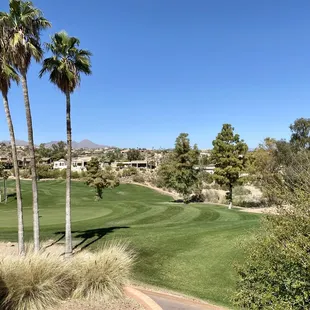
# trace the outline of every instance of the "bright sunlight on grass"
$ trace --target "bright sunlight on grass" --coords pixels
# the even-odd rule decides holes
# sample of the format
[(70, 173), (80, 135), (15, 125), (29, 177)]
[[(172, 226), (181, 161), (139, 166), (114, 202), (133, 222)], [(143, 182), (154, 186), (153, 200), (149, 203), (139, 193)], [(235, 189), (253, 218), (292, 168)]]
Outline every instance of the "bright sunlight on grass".
[[(231, 305), (230, 297), (234, 287), (236, 277), (233, 265), (235, 261), (242, 261), (242, 255), (236, 245), (240, 239), (249, 236), (258, 224), (259, 215), (241, 212), (236, 210), (228, 210), (224, 207), (200, 204), (185, 205), (171, 202), (171, 198), (160, 194), (147, 188), (134, 185), (122, 185), (112, 190), (105, 190), (102, 201), (95, 201), (93, 190), (80, 182), (73, 182), (72, 189), (72, 224), (75, 246), (86, 249), (101, 248), (103, 243), (108, 240), (121, 240), (130, 243), (130, 246), (137, 255), (134, 273), (135, 280), (181, 292), (224, 305)], [(64, 181), (41, 181), (39, 185), (40, 203), (41, 237), (45, 239), (55, 239), (62, 243), (64, 236), (65, 189)], [(0, 239), (8, 241), (16, 241), (17, 233), (16, 211), (14, 198), (10, 196), (8, 205), (0, 204)], [(32, 233), (31, 182), (25, 181), (22, 184), (25, 209), (26, 237), (30, 240)], [(13, 188), (14, 182), (10, 181), (9, 186)]]

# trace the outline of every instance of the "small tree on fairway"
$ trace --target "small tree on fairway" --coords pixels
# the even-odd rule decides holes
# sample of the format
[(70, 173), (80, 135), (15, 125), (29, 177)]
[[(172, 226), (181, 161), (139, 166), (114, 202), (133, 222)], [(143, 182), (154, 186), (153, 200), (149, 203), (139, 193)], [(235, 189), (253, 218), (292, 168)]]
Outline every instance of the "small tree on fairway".
[(119, 185), (119, 180), (114, 172), (111, 167), (107, 167), (102, 170), (100, 166), (100, 161), (96, 158), (92, 158), (90, 162), (87, 165), (87, 179), (86, 183), (87, 185), (95, 188), (96, 190), (96, 199), (102, 199), (102, 194), (104, 189), (107, 188), (113, 188)]
[(198, 171), (194, 167), (198, 165), (199, 159), (199, 151), (196, 145), (192, 148), (190, 145), (190, 141), (187, 133), (181, 133), (177, 138), (175, 143), (175, 147), (172, 153), (168, 155), (167, 159), (163, 163), (160, 167), (159, 172), (159, 176), (163, 179), (165, 186), (166, 186), (175, 190), (183, 196), (185, 202), (189, 202), (191, 193), (192, 194), (194, 187), (198, 180)]
[(91, 75), (91, 67), (90, 58), (91, 54), (88, 50), (79, 49), (80, 42), (78, 38), (68, 36), (67, 32), (60, 32), (51, 37), (52, 43), (46, 44), (47, 49), (52, 52), (53, 56), (45, 59), (43, 63), (43, 67), (40, 73), (40, 78), (44, 74), (48, 72), (50, 73), (50, 81), (58, 87), (66, 96), (66, 118), (67, 140), (67, 159), (66, 182), (66, 250), (65, 256), (67, 257), (71, 256), (72, 252), (71, 216), (71, 173), (72, 151), (72, 139), (71, 116), (71, 95), (79, 85), (81, 80), (81, 74)]
[(234, 134), (234, 128), (229, 124), (224, 124), (221, 131), (213, 142), (212, 159), (214, 160), (215, 164), (214, 178), (218, 184), (228, 186), (229, 190), (228, 196), (229, 204), (229, 209), (233, 208), (232, 207), (232, 203), (233, 197), (232, 193), (233, 187), (240, 178), (240, 173), (245, 169), (246, 163), (246, 155), (248, 148), (245, 142), (241, 140), (238, 134)]

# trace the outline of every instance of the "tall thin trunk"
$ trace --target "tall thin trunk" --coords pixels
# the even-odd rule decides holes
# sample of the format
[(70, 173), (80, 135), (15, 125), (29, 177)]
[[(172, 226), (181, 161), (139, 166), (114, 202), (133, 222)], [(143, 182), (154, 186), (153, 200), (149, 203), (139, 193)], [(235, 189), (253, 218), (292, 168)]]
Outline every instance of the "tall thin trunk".
[(66, 182), (66, 225), (65, 238), (66, 242), (65, 249), (65, 257), (70, 257), (72, 254), (72, 245), (71, 222), (71, 173), (72, 151), (72, 140), (71, 117), (71, 113), (70, 94), (68, 91), (66, 94), (66, 116), (67, 138), (67, 159)]
[(22, 72), (21, 77), (22, 86), (23, 90), (24, 101), (26, 113), (27, 126), (28, 130), (28, 139), (30, 156), (31, 162), (30, 162), (32, 182), (32, 186), (33, 208), (33, 227), (34, 249), (37, 253), (40, 249), (40, 241), (39, 236), (40, 230), (39, 215), (38, 196), (37, 179), (36, 166), (35, 151), (33, 134), (32, 119), (30, 106), (28, 89), (26, 73)]
[(7, 202), (7, 186), (6, 181), (7, 179), (5, 175), (4, 177), (4, 181), (3, 179), (4, 187), (4, 191), (3, 189), (4, 195), (4, 201), (6, 205)]
[(232, 191), (233, 187), (231, 183), (229, 186), (229, 207), (227, 208), (232, 209), (233, 203), (233, 195)]
[(18, 251), (20, 255), (24, 255), (25, 251), (24, 244), (24, 228), (23, 213), (23, 209), (21, 191), (21, 187), (19, 171), (17, 154), (15, 137), (13, 124), (9, 107), (8, 100), (7, 96), (3, 95), (4, 108), (8, 125), (10, 135), (10, 139), (12, 151), (13, 164), (14, 168), (16, 187), (17, 210), (18, 224)]

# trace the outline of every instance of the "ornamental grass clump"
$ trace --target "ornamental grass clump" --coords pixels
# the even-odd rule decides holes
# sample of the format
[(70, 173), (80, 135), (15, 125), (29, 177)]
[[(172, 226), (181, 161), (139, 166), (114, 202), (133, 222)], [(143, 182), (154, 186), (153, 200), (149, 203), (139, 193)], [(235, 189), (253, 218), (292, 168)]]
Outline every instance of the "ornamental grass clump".
[(1, 309), (10, 310), (25, 310), (31, 309), (42, 310), (48, 307), (57, 305), (62, 300), (66, 299), (71, 296), (72, 291), (74, 287), (74, 278), (69, 263), (65, 261), (57, 255), (42, 253), (29, 253), (24, 257), (9, 255), (0, 259), (0, 283)]
[(72, 259), (72, 267), (75, 272), (75, 280), (76, 286), (73, 294), (73, 298), (79, 299), (96, 300), (105, 298), (118, 297), (122, 296), (123, 291), (123, 287), (127, 282), (129, 275), (135, 259), (135, 256), (126, 244), (122, 244), (113, 242), (94, 253), (81, 253)]

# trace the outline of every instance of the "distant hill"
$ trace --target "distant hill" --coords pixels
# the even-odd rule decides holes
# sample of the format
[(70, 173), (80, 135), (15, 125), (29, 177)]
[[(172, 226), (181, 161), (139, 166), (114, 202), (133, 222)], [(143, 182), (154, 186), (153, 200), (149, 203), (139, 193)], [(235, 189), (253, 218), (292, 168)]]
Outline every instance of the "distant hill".
[[(87, 139), (85, 139), (79, 142), (73, 141), (72, 142), (72, 148), (75, 149), (84, 148), (93, 149), (107, 147), (104, 145), (100, 145), (93, 142)], [(28, 144), (28, 142), (23, 140), (16, 140), (16, 145), (19, 146), (27, 146)], [(53, 143), (54, 144), (56, 144), (60, 141), (49, 141), (51, 142), (44, 143), (46, 147), (51, 147)], [(2, 143), (9, 144), (11, 143), (8, 141), (2, 141)]]
[[(87, 139), (85, 139), (79, 142), (73, 141), (72, 142), (72, 148), (75, 149), (85, 148), (90, 149), (102, 148), (106, 146), (104, 145), (100, 145), (93, 142)], [(56, 144), (60, 141), (50, 141), (52, 142), (45, 143), (46, 148), (47, 147), (51, 147), (53, 143), (54, 144)]]
[[(28, 144), (28, 142), (23, 140), (16, 140), (16, 145), (19, 146), (27, 146)], [(9, 143), (10, 145), (10, 141), (1, 141), (1, 143), (4, 143), (8, 145)]]

